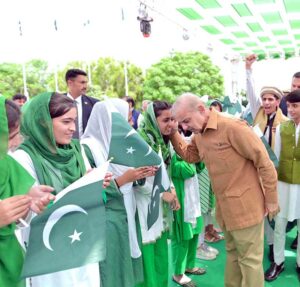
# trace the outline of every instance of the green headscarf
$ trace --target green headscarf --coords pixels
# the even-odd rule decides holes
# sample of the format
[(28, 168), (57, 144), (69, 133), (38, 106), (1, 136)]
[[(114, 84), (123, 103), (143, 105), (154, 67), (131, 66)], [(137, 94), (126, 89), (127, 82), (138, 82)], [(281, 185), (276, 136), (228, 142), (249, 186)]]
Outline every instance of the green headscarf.
[(86, 171), (83, 158), (81, 154), (81, 148), (78, 140), (72, 140), (70, 144), (66, 145), (57, 145), (54, 137), (52, 120), (50, 115), (49, 106), (50, 101), (54, 93), (43, 93), (33, 98), (24, 111), (22, 124), (21, 125), (21, 132), (26, 138), (24, 142), (20, 147), (30, 155), (40, 184), (45, 184), (54, 187), (56, 193), (57, 193), (84, 175)]
[[(27, 193), (30, 188), (34, 183), (34, 179), (28, 174), (26, 170), (7, 154), (9, 133), (7, 115), (6, 116), (5, 98), (0, 95), (0, 199), (2, 200), (13, 196)], [(5, 286), (16, 287), (25, 286), (25, 280), (20, 281), (20, 277), (23, 263), (23, 252), (14, 233), (15, 227), (15, 223), (14, 223), (7, 226), (0, 228), (0, 286)]]
[(147, 109), (144, 114), (144, 118), (140, 125), (138, 130), (140, 134), (147, 143), (151, 146), (153, 150), (157, 153), (159, 152), (159, 146), (161, 149), (163, 158), (165, 163), (168, 165), (170, 164), (171, 154), (170, 156), (169, 144), (166, 144), (158, 126), (154, 111), (153, 104), (154, 103), (149, 103)]
[(1, 158), (2, 160), (7, 153), (8, 145), (8, 135), (9, 133), (8, 128), (8, 124), (6, 112), (5, 103), (5, 99), (4, 97), (0, 95), (0, 124), (1, 122), (0, 129), (0, 160)]
[[(7, 115), (6, 116), (5, 98), (0, 95), (0, 131), (1, 147), (0, 170), (0, 198), (2, 200), (15, 195), (26, 194), (34, 183), (34, 180), (20, 164), (7, 154), (8, 148), (8, 141), (9, 135)], [(11, 225), (1, 228), (0, 229), (0, 235), (6, 235), (13, 234), (15, 226), (15, 224), (9, 224)]]

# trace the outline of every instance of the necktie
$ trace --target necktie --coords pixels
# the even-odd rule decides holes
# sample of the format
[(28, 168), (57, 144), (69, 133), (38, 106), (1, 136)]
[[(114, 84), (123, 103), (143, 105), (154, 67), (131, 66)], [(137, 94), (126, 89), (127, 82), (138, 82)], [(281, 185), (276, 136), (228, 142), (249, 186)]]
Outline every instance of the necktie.
[(73, 134), (73, 138), (75, 139), (79, 139), (79, 122), (78, 124), (79, 119), (78, 108), (77, 106), (78, 104), (76, 100), (74, 100), (77, 112), (77, 117), (75, 121), (75, 125), (76, 129), (74, 133)]
[(266, 126), (263, 134), (265, 135), (266, 132), (269, 127), (269, 132), (268, 143), (271, 147), (272, 143), (272, 129), (275, 117), (275, 115), (268, 115), (268, 118)]

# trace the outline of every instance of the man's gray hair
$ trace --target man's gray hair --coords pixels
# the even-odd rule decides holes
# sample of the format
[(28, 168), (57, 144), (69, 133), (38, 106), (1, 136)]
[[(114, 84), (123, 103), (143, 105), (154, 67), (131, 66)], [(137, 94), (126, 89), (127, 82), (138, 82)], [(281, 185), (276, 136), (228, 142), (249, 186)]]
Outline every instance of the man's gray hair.
[(184, 106), (185, 107), (192, 111), (195, 110), (199, 103), (202, 102), (200, 98), (196, 95), (192, 93), (188, 92), (189, 93), (184, 93), (178, 97), (177, 98), (175, 102), (172, 106), (172, 114), (174, 114), (175, 115), (178, 110)]

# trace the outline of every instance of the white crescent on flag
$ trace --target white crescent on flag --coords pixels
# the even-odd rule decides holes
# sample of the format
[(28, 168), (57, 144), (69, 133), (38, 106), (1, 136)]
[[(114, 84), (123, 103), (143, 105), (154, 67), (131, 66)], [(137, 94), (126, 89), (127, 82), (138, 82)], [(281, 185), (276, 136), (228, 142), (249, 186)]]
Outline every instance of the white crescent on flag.
[(66, 205), (64, 206), (59, 208), (52, 213), (49, 217), (47, 221), (43, 230), (43, 241), (46, 248), (52, 251), (54, 251), (53, 250), (50, 244), (50, 234), (55, 224), (66, 214), (72, 212), (80, 212), (85, 214), (88, 215), (88, 214), (84, 209), (77, 205)]
[(125, 137), (126, 138), (132, 135), (138, 133), (133, 129), (131, 129)]

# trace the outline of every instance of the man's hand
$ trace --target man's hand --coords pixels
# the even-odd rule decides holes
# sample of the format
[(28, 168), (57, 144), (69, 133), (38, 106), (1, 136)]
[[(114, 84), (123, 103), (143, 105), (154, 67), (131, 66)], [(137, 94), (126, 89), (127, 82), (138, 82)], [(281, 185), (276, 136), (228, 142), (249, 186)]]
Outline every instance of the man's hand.
[(52, 187), (44, 185), (38, 185), (40, 186), (35, 186), (30, 189), (28, 193), (31, 199), (31, 202), (30, 209), (34, 212), (38, 214), (42, 212), (50, 202), (51, 201), (55, 199), (55, 196), (50, 193), (54, 191)]
[(30, 197), (26, 195), (18, 195), (0, 201), (0, 227), (2, 227), (10, 224), (17, 221), (20, 218), (25, 217), (28, 212), (30, 207), (31, 201)]
[(171, 123), (171, 132), (169, 136), (169, 137), (175, 134), (178, 130), (178, 121), (175, 121), (177, 120), (173, 117), (172, 116)]
[(256, 61), (257, 57), (255, 54), (250, 54), (252, 55), (248, 55), (245, 60), (246, 71), (247, 70), (251, 70), (252, 66), (252, 64)]
[(280, 212), (280, 208), (278, 204), (276, 203), (277, 204), (266, 203), (265, 206), (265, 216), (267, 216), (267, 214), (270, 221), (275, 218), (276, 215)]

